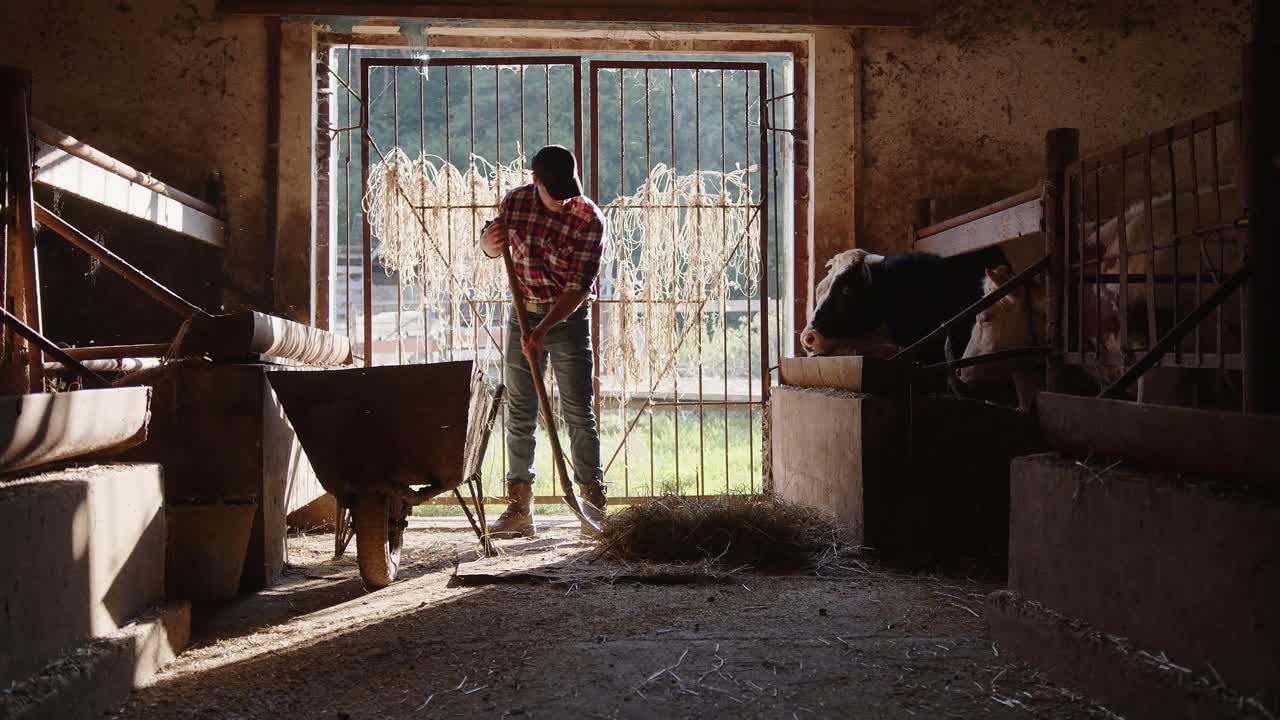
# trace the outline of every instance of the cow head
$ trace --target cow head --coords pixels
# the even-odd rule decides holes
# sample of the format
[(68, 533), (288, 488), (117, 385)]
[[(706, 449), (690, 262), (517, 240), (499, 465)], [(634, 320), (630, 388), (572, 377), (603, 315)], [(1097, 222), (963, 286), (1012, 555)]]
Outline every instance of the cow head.
[(810, 355), (825, 355), (849, 345), (848, 341), (869, 335), (882, 326), (884, 315), (869, 267), (883, 261), (884, 257), (858, 248), (841, 252), (826, 263), (828, 273), (817, 286), (815, 296), (815, 310), (801, 337), (801, 345)]
[[(1045, 310), (1042, 299), (1044, 294), (1032, 289), (1025, 292), (1016, 291), (1004, 297), (978, 315), (964, 354), (966, 358), (1012, 348), (1039, 345), (1037, 334), (1045, 323)], [(965, 384), (992, 384), (1010, 381), (1010, 370), (1006, 363), (987, 363), (959, 369), (958, 375)], [(993, 292), (1012, 278), (1011, 268), (1002, 265), (985, 271), (984, 295)]]

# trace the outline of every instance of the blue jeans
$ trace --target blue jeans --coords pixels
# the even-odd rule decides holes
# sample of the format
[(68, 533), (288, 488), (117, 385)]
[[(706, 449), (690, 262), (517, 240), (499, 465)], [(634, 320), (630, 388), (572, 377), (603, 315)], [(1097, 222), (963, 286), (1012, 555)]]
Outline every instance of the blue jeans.
[[(545, 369), (549, 355), (559, 393), (559, 404), (568, 433), (573, 479), (579, 484), (598, 481), (603, 475), (600, 459), (600, 444), (593, 404), (593, 361), (589, 306), (579, 309), (547, 333), (539, 365)], [(505, 358), (508, 416), (507, 429), (508, 481), (534, 482), (535, 430), (539, 414), (539, 405), (531, 371), (521, 348), (519, 325), (513, 312), (507, 327)], [(530, 327), (536, 326), (545, 316), (530, 312), (528, 319)]]

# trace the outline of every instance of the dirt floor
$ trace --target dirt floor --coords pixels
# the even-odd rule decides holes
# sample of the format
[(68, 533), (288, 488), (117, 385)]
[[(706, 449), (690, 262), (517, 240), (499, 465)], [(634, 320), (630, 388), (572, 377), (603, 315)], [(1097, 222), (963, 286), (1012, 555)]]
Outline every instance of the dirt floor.
[[(987, 638), (979, 613), (992, 584), (963, 579), (900, 575), (850, 560), (820, 576), (767, 576), (746, 571), (718, 578), (695, 570), (676, 582), (658, 572), (636, 581), (632, 570), (586, 564), (591, 548), (570, 526), (556, 528), (533, 540), (504, 542), (505, 558), (476, 560), (474, 536), (462, 526), (415, 518), (407, 532), (402, 579), (378, 593), (363, 592), (354, 565), (354, 549), (333, 561), (331, 534), (291, 538), (286, 583), (213, 612), (198, 613), (193, 646), (112, 718), (438, 718), (457, 717), (708, 718), (1080, 718), (1112, 716), (1002, 651)], [(539, 568), (561, 573), (565, 580), (538, 579)]]

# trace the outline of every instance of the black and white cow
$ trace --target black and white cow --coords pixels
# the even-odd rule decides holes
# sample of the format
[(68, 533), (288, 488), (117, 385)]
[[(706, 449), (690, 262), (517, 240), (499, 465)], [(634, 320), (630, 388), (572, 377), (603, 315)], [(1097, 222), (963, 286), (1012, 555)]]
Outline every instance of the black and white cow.
[[(828, 273), (816, 289), (815, 310), (801, 337), (802, 346), (811, 356), (856, 352), (877, 355), (912, 344), (982, 297), (985, 270), (1008, 263), (1003, 251), (997, 248), (949, 258), (926, 253), (915, 252), (892, 256), (881, 256), (857, 249), (842, 252), (827, 263)], [(952, 347), (958, 350), (967, 347), (972, 326), (964, 322), (949, 334)], [(922, 362), (941, 362), (944, 358), (944, 340), (923, 349), (916, 359)]]

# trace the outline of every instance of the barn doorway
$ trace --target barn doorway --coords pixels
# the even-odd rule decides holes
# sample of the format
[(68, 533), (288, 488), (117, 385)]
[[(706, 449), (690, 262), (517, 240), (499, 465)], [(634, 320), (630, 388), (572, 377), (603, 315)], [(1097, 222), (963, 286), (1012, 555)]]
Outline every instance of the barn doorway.
[[(478, 253), (476, 238), (506, 192), (529, 181), (526, 161), (542, 144), (557, 143), (576, 149), (585, 185), (610, 222), (611, 241), (601, 272), (592, 325), (597, 354), (596, 400), (609, 493), (620, 502), (666, 494), (758, 493), (763, 489), (762, 422), (770, 375), (791, 328), (790, 237), (792, 228), (790, 103), (791, 67), (789, 56), (606, 55), (455, 53), (343, 45), (326, 49), (329, 96), (320, 82), (327, 149), (329, 253), (328, 315), (332, 329), (349, 334), (358, 362), (374, 365), (472, 359), (495, 381), (501, 381), (508, 303), (504, 269)], [(500, 496), (506, 468), (505, 437), (492, 443), (483, 468), (488, 493)], [(546, 502), (559, 501), (548, 452), (539, 453), (537, 495)]]

